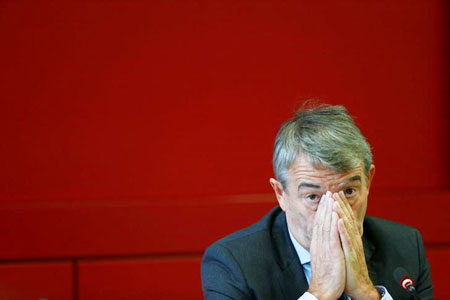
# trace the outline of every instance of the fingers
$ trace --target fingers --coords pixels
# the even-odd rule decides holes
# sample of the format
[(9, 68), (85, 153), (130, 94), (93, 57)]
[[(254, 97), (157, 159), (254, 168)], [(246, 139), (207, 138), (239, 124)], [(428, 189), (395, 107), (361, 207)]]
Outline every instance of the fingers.
[(339, 193), (334, 193), (333, 196), (335, 200), (334, 205), (335, 210), (339, 216), (338, 225), (338, 230), (341, 242), (344, 253), (348, 254), (351, 249), (351, 241), (349, 232), (350, 230), (350, 220), (352, 213), (349, 212), (342, 197)]
[(359, 226), (352, 209), (350, 205), (345, 197), (344, 193), (341, 191), (342, 192), (332, 194), (334, 199), (335, 199), (335, 203), (333, 208), (338, 214), (340, 218), (344, 220), (344, 224), (346, 227), (349, 234), (359, 234)]
[(345, 287), (346, 271), (344, 255), (340, 242), (338, 227), (339, 215), (334, 211), (333, 204), (332, 192), (328, 192), (321, 197), (315, 216), (310, 249), (311, 257), (311, 278), (309, 290), (312, 294), (319, 298), (337, 299), (342, 293)]
[(321, 199), (319, 203), (318, 208), (316, 212), (316, 217), (315, 217), (318, 221), (322, 220), (323, 214), (324, 216), (325, 203), (324, 198), (325, 200), (325, 195), (322, 195)]
[(332, 224), (330, 234), (330, 239), (335, 242), (338, 243), (340, 243), (339, 238), (340, 234), (338, 228), (338, 224), (339, 218), (338, 214), (334, 211), (332, 213)]
[[(315, 216), (312, 242), (311, 243), (311, 255), (312, 277), (310, 285), (311, 292), (318, 291), (333, 292), (332, 298), (335, 299), (334, 295), (340, 295), (343, 290), (354, 299), (364, 299), (359, 295), (364, 295), (363, 291), (367, 290), (365, 282), (371, 283), (368, 274), (358, 222), (348, 201), (343, 192), (336, 193), (327, 192), (321, 199)], [(334, 282), (332, 286), (327, 285), (330, 282)]]
[(324, 205), (325, 201), (324, 200), (325, 195), (322, 195), (320, 202), (319, 202), (317, 210), (315, 214), (314, 223), (314, 229), (317, 233), (318, 230), (319, 232), (323, 225), (324, 207), (325, 209)]
[(315, 225), (318, 227), (322, 228), (328, 224), (326, 217), (330, 212), (329, 213), (330, 208), (328, 204), (329, 198), (331, 194), (327, 192), (326, 194), (322, 195), (321, 199), (319, 203), (318, 208), (315, 215)]
[[(315, 216), (313, 234), (314, 245), (320, 245), (320, 247), (324, 247), (327, 249), (334, 247), (338, 244), (340, 244), (338, 231), (337, 224), (337, 219), (340, 219), (334, 211), (333, 213), (333, 206), (332, 193), (328, 192), (322, 196), (318, 206)], [(330, 245), (330, 241), (332, 242)]]
[(338, 230), (344, 252), (348, 254), (351, 250), (358, 247), (357, 242), (358, 244), (359, 232), (358, 225), (355, 218), (352, 210), (343, 192), (341, 192), (332, 194), (335, 200), (333, 208), (339, 216), (338, 225)]
[(339, 208), (338, 213), (339, 214), (342, 219), (344, 216), (350, 220), (355, 220), (354, 215), (349, 203), (348, 202), (343, 192), (341, 190), (339, 193), (335, 193), (334, 192), (333, 197), (337, 203)]
[(352, 243), (347, 229), (344, 223), (344, 221), (343, 219), (339, 219), (337, 223), (338, 227), (339, 236), (341, 241), (343, 250), (346, 255), (351, 251), (352, 247)]
[(343, 192), (333, 194), (334, 203), (333, 210), (339, 215), (338, 226), (338, 230), (345, 259), (346, 269), (346, 279), (345, 290), (346, 294), (353, 299), (366, 299), (368, 287), (373, 286), (368, 275), (367, 265), (366, 264), (360, 229), (360, 225), (357, 220), (349, 203)]
[(324, 210), (325, 206), (325, 200), (324, 202), (325, 195), (322, 195), (316, 211), (314, 221), (312, 233), (311, 244), (310, 248), (311, 252), (314, 252), (316, 247), (320, 247), (320, 245), (322, 242), (323, 217), (325, 212)]
[(331, 193), (329, 192), (327, 192), (324, 199), (324, 206), (325, 204), (324, 213), (324, 226), (323, 228), (326, 233), (328, 233), (331, 231), (332, 215), (332, 204)]

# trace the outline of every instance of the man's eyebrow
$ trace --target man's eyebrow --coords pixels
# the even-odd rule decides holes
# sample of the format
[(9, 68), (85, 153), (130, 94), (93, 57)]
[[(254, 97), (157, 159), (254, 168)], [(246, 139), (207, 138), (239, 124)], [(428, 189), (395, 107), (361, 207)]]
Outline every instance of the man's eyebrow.
[(304, 182), (301, 182), (298, 187), (298, 191), (299, 190), (302, 188), (309, 188), (320, 189), (321, 187), (321, 186), (316, 184)]
[(344, 185), (345, 185), (351, 182), (358, 181), (362, 182), (361, 181), (361, 177), (360, 175), (356, 175), (346, 180), (341, 184)]

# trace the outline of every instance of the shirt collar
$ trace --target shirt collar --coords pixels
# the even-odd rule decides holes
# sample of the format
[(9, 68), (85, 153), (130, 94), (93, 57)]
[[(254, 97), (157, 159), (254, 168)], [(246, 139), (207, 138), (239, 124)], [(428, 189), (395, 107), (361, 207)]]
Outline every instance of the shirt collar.
[(297, 242), (297, 241), (293, 236), (288, 226), (288, 230), (290, 238), (293, 244), (300, 261), (302, 265), (311, 262), (311, 256), (309, 252)]

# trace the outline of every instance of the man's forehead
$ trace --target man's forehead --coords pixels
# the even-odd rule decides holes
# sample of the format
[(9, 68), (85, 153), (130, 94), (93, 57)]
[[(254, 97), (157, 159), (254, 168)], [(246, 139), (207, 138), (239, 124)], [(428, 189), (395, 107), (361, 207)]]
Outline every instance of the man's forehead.
[(298, 182), (302, 180), (319, 181), (327, 181), (325, 182), (333, 181), (333, 183), (338, 184), (345, 181), (354, 181), (358, 180), (361, 181), (363, 176), (363, 167), (362, 163), (355, 167), (347, 171), (342, 172), (338, 172), (334, 170), (329, 167), (321, 165), (313, 165), (308, 161), (304, 159), (297, 159), (291, 166), (289, 170), (290, 175), (294, 182)]
[(360, 166), (352, 169), (344, 172), (337, 172), (329, 168), (323, 167), (325, 168), (318, 168), (306, 169), (299, 167), (300, 168), (295, 168), (291, 174), (295, 177), (299, 179), (304, 178), (308, 178), (315, 179), (313, 178), (341, 181), (347, 180), (351, 178), (356, 179), (361, 179), (362, 172), (363, 168)]

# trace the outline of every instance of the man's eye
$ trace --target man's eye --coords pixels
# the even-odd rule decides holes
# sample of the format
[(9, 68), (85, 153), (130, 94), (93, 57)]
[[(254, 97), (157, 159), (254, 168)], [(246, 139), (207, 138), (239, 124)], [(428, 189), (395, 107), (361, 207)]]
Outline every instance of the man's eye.
[(345, 191), (345, 195), (348, 196), (353, 196), (356, 192), (357, 191), (353, 188), (347, 188)]
[(306, 197), (306, 198), (311, 201), (315, 201), (318, 200), (319, 196), (318, 198), (318, 195), (315, 194), (311, 194)]

